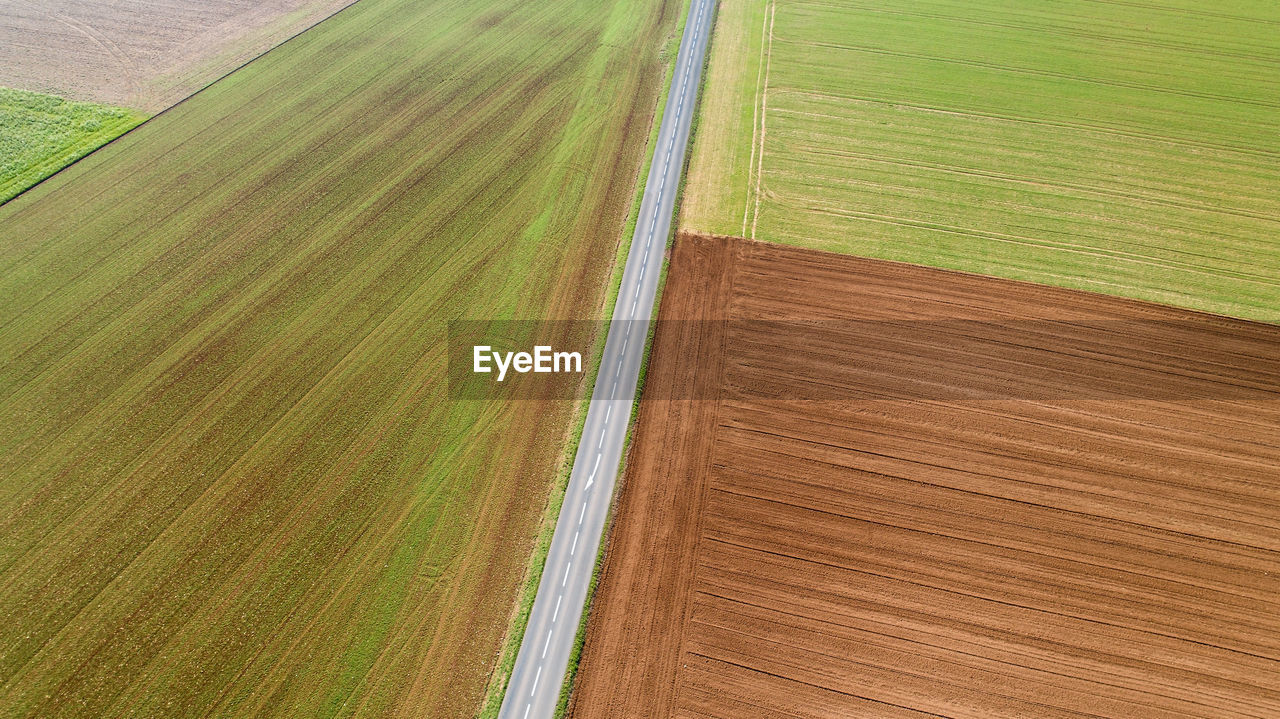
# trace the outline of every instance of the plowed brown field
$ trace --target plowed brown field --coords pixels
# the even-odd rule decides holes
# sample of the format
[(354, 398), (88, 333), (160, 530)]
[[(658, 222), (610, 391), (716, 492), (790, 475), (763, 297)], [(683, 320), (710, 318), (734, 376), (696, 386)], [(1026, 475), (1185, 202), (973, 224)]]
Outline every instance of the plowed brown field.
[[(1280, 717), (1280, 383), (1280, 328), (1079, 292), (722, 238), (684, 236), (676, 243), (646, 390), (644, 401), (577, 681), (573, 717)], [(820, 320), (858, 329), (858, 342), (818, 341), (798, 323), (760, 323), (764, 320)], [(1007, 347), (1006, 366), (965, 347)], [(814, 395), (813, 383), (822, 383), (829, 399), (796, 399)], [(1006, 386), (993, 393), (999, 370)], [(1124, 342), (1127, 325), (1139, 338)]]

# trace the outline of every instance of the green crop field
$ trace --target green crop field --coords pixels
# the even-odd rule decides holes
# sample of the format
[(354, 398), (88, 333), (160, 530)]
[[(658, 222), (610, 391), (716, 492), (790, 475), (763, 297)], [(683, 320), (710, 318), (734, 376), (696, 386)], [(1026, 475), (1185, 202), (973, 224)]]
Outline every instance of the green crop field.
[(134, 110), (82, 102), (75, 102), (48, 95), (9, 88), (0, 88), (0, 204), (142, 122), (147, 116)]
[(921, 0), (888, 4), (857, 0), (742, 0), (721, 6), (699, 126), (695, 146), (681, 223), (687, 228), (938, 266), (1141, 298), (1257, 319), (1280, 319), (1280, 4), (1253, 0), (1112, 2), (1101, 0)]
[(445, 391), (446, 322), (456, 318), (600, 317), (664, 71), (661, 50), (675, 27), (680, 3), (667, 0), (443, 0), (362, 0), (0, 208), (0, 715), (7, 717), (164, 716), (471, 716), (478, 711), (573, 421), (574, 402), (455, 401)]

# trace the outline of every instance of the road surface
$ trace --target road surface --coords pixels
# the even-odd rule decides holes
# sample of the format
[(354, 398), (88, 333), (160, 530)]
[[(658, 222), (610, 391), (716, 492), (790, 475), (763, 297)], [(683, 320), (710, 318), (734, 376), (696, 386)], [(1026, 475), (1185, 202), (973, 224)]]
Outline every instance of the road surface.
[(715, 0), (693, 0), (677, 59), (650, 170), (585, 425), (533, 608), (499, 715), (501, 719), (552, 719), (582, 613), (617, 475), (669, 233), (708, 40)]

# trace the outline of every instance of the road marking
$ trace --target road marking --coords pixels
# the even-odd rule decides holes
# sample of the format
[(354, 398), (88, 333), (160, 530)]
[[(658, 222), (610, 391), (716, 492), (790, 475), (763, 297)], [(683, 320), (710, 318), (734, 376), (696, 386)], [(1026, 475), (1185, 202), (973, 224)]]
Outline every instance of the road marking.
[(576, 546), (579, 536), (580, 531), (575, 533), (573, 543), (571, 549), (570, 556), (572, 557), (576, 552)]
[(556, 605), (553, 615), (552, 622), (553, 624), (557, 621), (558, 613), (563, 595), (558, 595)]
[(604, 419), (604, 424), (606, 424), (607, 426), (608, 421), (611, 411), (611, 405), (609, 405), (606, 409), (606, 413)]
[(540, 666), (537, 671), (535, 677), (530, 693), (531, 697), (535, 694), (537, 685), (540, 678), (542, 667)]
[(524, 713), (524, 719), (527, 719), (531, 708), (531, 701), (526, 705), (526, 709)]
[(585, 515), (586, 505), (585, 501), (582, 507), (582, 511), (580, 512), (579, 525), (581, 525)]
[(567, 580), (569, 576), (572, 564), (572, 560), (567, 564), (564, 576), (562, 580), (562, 588), (567, 584)]
[(548, 632), (547, 638), (544, 644), (544, 648), (542, 652), (542, 658), (546, 657), (547, 652), (552, 636), (552, 632)]

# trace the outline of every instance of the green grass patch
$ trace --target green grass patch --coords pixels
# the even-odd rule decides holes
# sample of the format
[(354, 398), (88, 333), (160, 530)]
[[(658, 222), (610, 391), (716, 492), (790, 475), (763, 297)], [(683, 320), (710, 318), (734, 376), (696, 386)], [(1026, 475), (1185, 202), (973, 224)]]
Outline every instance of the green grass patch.
[[(704, 120), (717, 127), (732, 123), (734, 142), (700, 135), (693, 208), (684, 220), (692, 229), (753, 236), (760, 239), (1134, 297), (1255, 319), (1280, 321), (1280, 142), (1280, 75), (1272, 70), (1280, 55), (1280, 8), (1270, 3), (1237, 4), (1208, 13), (1189, 13), (1186, 2), (1100, 3), (1077, 0), (1041, 6), (997, 0), (935, 0), (906, 7), (884, 7), (859, 0), (783, 3), (755, 0), (738, 9), (724, 29), (736, 42), (717, 37), (712, 67), (753, 64), (764, 47), (765, 76), (739, 71), (725, 87), (712, 86)], [(755, 107), (760, 121), (746, 122)]]
[(45, 94), (0, 87), (0, 203), (5, 202), (144, 121), (147, 115), (134, 110), (69, 100)]

